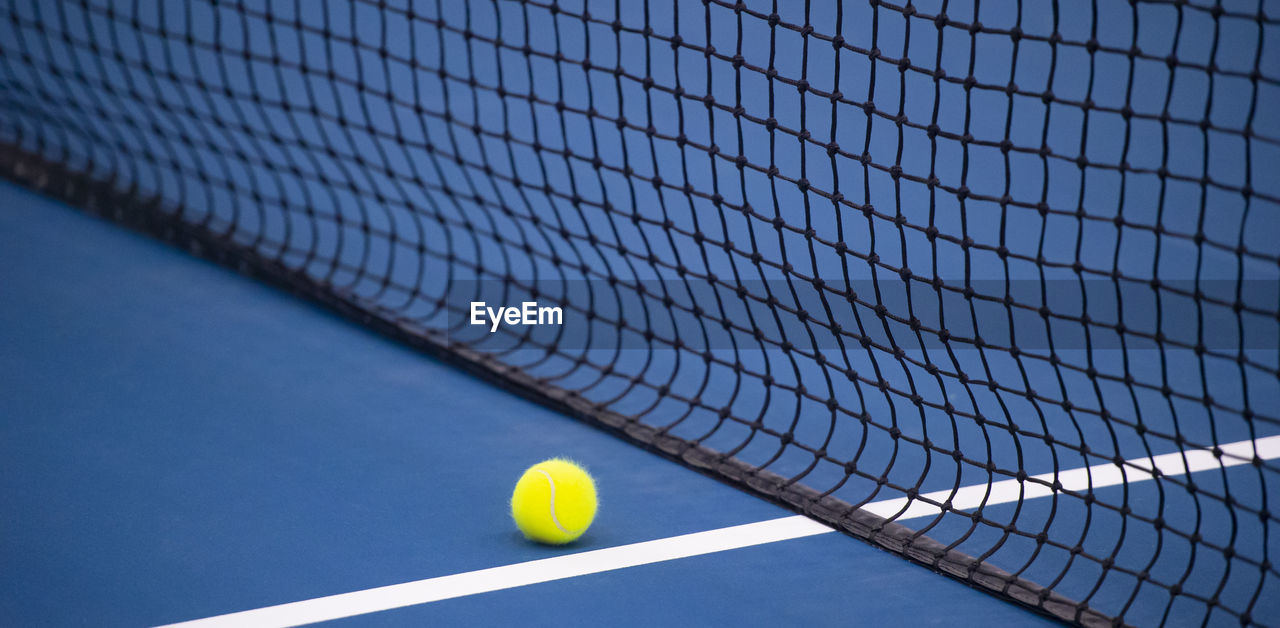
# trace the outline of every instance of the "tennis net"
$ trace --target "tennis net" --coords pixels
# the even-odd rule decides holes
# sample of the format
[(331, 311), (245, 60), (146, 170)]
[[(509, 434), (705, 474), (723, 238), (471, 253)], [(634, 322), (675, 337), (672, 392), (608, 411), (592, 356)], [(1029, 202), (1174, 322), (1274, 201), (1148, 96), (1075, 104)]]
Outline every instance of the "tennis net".
[[(1280, 424), (1280, 19), (1266, 2), (978, 0), (761, 2), (621, 0), (317, 1), (7, 0), (0, 30), (0, 169), (5, 176), (323, 303), (375, 329), (664, 455), (967, 583), (1065, 621), (1082, 624), (1280, 624), (1275, 512)], [(475, 325), (472, 302), (505, 307), (528, 302), (559, 309), (561, 325)]]

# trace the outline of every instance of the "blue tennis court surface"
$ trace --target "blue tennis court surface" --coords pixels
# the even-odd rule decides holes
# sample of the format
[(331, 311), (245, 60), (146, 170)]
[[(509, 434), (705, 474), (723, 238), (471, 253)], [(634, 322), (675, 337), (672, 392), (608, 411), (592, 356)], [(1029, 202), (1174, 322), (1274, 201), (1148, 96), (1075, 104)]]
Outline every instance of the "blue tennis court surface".
[[(0, 625), (156, 625), (780, 517), (788, 512), (482, 382), (281, 293), (5, 183), (0, 189), (0, 515)], [(955, 621), (1027, 625), (1043, 622), (1037, 616), (842, 535), (828, 534), (351, 618), (349, 624), (585, 625), (867, 623), (951, 624)], [(585, 538), (569, 548), (548, 548), (524, 542), (508, 517), (506, 499), (522, 468), (552, 454), (573, 456), (591, 468), (603, 494), (600, 516)]]

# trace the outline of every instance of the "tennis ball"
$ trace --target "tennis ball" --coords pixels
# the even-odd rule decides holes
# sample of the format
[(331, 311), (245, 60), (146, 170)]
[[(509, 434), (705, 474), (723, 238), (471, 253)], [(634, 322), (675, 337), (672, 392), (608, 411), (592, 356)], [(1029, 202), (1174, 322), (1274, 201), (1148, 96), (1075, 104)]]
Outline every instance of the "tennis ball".
[(593, 480), (583, 468), (568, 460), (553, 458), (531, 466), (521, 477), (515, 487), (511, 500), (511, 512), (516, 525), (529, 539), (549, 544), (565, 544), (579, 538), (592, 523), (597, 509), (597, 496)]

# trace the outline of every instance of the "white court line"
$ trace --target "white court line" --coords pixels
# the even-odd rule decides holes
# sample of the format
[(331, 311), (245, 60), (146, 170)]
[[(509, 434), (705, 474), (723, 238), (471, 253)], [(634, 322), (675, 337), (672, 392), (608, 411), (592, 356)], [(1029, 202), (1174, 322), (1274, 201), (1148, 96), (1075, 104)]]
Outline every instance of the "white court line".
[[(1220, 446), (1223, 456), (1220, 462), (1209, 449), (1196, 449), (1128, 460), (1124, 467), (1106, 463), (1093, 466), (1031, 476), (1052, 485), (1056, 477), (1065, 490), (1083, 491), (1122, 484), (1128, 474), (1130, 483), (1154, 479), (1149, 470), (1156, 469), (1163, 475), (1180, 475), (1223, 467), (1230, 467), (1250, 463), (1255, 451), (1260, 458), (1268, 460), (1280, 457), (1280, 435), (1253, 440), (1240, 441)], [(992, 483), (962, 487), (955, 491), (943, 490), (926, 493), (921, 496), (941, 504), (950, 497), (953, 509), (968, 510), (982, 506), (1016, 502), (1021, 494), (1023, 498), (1047, 497), (1053, 493), (1050, 487), (1039, 483), (1020, 483), (1016, 478)], [(897, 520), (938, 515), (942, 509), (929, 503), (917, 500), (909, 502), (908, 498), (902, 497), (866, 504), (863, 509), (887, 519), (902, 511)]]
[[(231, 626), (277, 627), (302, 625), (487, 592), (832, 532), (832, 528), (800, 515), (782, 518), (485, 569), (243, 611), (169, 625), (196, 628)], [(1222, 445), (1223, 456), (1220, 460), (1208, 450), (1198, 449), (1131, 460), (1122, 468), (1110, 463), (1058, 472), (1056, 478), (1066, 490), (1081, 491), (1121, 484), (1129, 473), (1129, 482), (1152, 480), (1151, 468), (1168, 476), (1247, 464), (1255, 454), (1265, 460), (1280, 458), (1280, 435)], [(1035, 483), (1020, 483), (1015, 479), (930, 493), (923, 496), (940, 503), (950, 498), (954, 509), (967, 510), (983, 505), (1006, 504), (1024, 498), (1051, 496), (1051, 488)], [(903, 497), (866, 504), (863, 509), (883, 517), (897, 516), (896, 520), (935, 516), (941, 512), (940, 507)], [(1056, 477), (1051, 473), (1034, 476), (1051, 484)]]

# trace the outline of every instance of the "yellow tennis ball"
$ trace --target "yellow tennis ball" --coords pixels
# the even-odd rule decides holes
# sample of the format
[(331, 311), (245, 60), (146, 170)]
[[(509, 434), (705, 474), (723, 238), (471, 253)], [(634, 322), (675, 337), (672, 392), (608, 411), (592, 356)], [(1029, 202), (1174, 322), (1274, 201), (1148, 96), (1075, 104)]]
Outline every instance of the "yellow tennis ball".
[(567, 460), (555, 458), (534, 465), (523, 474), (517, 483), (511, 499), (511, 510), (514, 521), (527, 538), (549, 544), (565, 544), (579, 538), (592, 523), (597, 509), (597, 497), (594, 483), (591, 477), (583, 468)]

